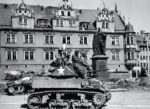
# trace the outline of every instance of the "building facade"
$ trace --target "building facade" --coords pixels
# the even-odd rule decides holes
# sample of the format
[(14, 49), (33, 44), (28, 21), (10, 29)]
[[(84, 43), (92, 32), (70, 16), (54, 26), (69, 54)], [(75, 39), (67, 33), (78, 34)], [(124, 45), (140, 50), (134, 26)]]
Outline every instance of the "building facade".
[[(90, 58), (92, 57), (93, 53), (92, 47), (93, 37), (96, 31), (100, 28), (106, 35), (106, 54), (109, 58), (108, 59), (108, 68), (111, 70), (124, 71), (128, 71), (126, 66), (129, 61), (132, 60), (132, 64), (135, 59), (136, 52), (132, 53), (133, 49), (135, 51), (136, 43), (135, 39), (134, 31), (129, 31), (131, 26), (125, 24), (124, 20), (118, 13), (117, 6), (115, 6), (115, 9), (111, 11), (105, 7), (101, 9), (94, 10), (82, 9), (73, 9), (70, 0), (63, 0), (58, 7), (52, 7), (50, 6), (46, 7), (40, 6), (28, 6), (23, 1), (20, 5), (10, 4), (0, 4), (0, 15), (1, 13), (0, 20), (0, 68), (1, 72), (8, 70), (22, 70), (26, 71), (31, 70), (37, 71), (43, 68), (48, 68), (51, 61), (55, 60), (55, 56), (59, 48), (61, 48), (65, 43), (66, 47), (66, 50), (72, 55), (76, 49), (80, 50), (82, 52), (86, 52), (90, 64), (91, 62)], [(129, 43), (128, 42), (128, 40), (132, 41)], [(131, 56), (133, 58), (127, 58)]]
[(137, 65), (136, 66), (145, 68), (147, 71), (150, 64), (148, 66), (148, 64), (150, 61), (149, 62), (150, 58), (150, 52), (149, 54), (150, 50), (149, 35), (149, 33), (142, 33), (138, 35), (137, 36), (137, 40), (136, 41), (138, 46), (139, 52), (138, 50), (137, 61)]

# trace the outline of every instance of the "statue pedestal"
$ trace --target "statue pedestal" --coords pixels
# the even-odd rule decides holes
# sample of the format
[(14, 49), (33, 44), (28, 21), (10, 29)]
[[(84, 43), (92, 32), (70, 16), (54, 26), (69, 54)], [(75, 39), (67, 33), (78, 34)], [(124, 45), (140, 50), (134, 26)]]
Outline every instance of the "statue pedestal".
[(106, 71), (108, 70), (107, 65), (107, 61), (108, 57), (105, 55), (96, 55), (91, 58), (92, 60), (92, 65), (93, 69), (95, 72), (94, 71), (95, 78), (99, 79), (101, 81), (105, 82), (109, 80), (109, 73)]

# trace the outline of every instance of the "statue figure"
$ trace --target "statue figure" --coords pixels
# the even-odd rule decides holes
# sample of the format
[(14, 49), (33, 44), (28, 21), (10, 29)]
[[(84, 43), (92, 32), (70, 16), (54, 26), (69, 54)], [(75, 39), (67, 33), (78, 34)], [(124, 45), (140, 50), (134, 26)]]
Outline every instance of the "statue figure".
[(94, 56), (97, 55), (105, 55), (105, 47), (106, 43), (105, 45), (106, 41), (106, 35), (103, 33), (102, 33), (100, 29), (97, 30), (99, 31), (94, 34), (93, 43), (93, 52)]

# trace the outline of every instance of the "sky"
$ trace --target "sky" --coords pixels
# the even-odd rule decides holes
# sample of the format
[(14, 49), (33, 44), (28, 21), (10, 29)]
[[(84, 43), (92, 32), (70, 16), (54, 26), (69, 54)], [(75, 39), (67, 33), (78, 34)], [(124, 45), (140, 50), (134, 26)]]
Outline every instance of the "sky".
[[(126, 23), (130, 22), (134, 27), (135, 32), (139, 32), (141, 30), (145, 30), (145, 32), (150, 32), (150, 5), (150, 0), (71, 0), (72, 2), (73, 8), (82, 9), (92, 9), (103, 8), (103, 1), (108, 9), (109, 7), (109, 10), (113, 10), (115, 6), (115, 2), (117, 4), (119, 13), (122, 15), (120, 16), (125, 16), (125, 19)], [(34, 5), (51, 6), (58, 6), (61, 0), (24, 0), (25, 3), (30, 5)], [(0, 3), (17, 3), (21, 3), (22, 0), (0, 0)]]

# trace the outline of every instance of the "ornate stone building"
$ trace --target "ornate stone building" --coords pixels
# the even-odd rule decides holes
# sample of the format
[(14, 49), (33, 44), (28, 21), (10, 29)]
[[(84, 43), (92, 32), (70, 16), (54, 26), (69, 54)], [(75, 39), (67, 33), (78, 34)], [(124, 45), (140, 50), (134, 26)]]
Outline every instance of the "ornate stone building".
[(37, 71), (43, 68), (48, 68), (51, 61), (55, 59), (55, 55), (60, 47), (62, 47), (65, 43), (67, 51), (73, 54), (75, 49), (79, 49), (82, 52), (86, 52), (89, 62), (91, 63), (90, 59), (93, 54), (92, 46), (93, 36), (99, 27), (107, 36), (106, 41), (106, 54), (109, 58), (108, 59), (108, 68), (112, 70), (123, 71), (127, 71), (126, 67), (126, 63), (128, 63), (131, 59), (133, 63), (135, 58), (134, 59), (135, 54), (132, 53), (135, 48), (134, 31), (130, 31), (129, 24), (126, 26), (124, 19), (118, 14), (117, 5), (114, 10), (110, 10), (104, 7), (105, 8), (95, 10), (85, 9), (73, 9), (70, 0), (62, 0), (61, 4), (57, 7), (53, 7), (49, 6), (48, 7), (38, 6), (28, 6), (23, 1), (20, 5), (12, 4), (0, 4), (0, 71), (13, 70), (26, 70), (24, 71), (31, 70)]

